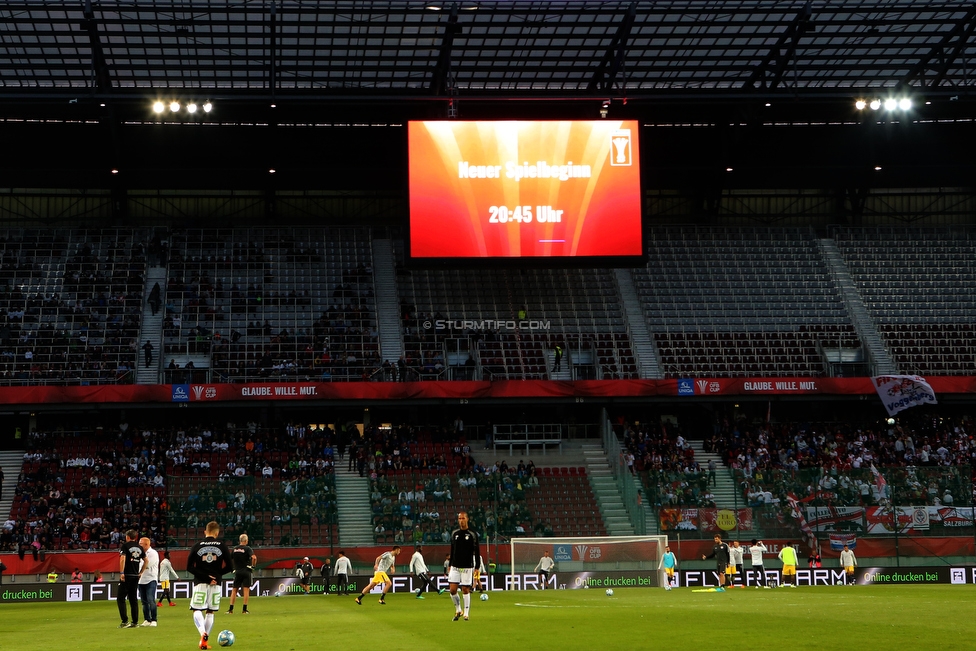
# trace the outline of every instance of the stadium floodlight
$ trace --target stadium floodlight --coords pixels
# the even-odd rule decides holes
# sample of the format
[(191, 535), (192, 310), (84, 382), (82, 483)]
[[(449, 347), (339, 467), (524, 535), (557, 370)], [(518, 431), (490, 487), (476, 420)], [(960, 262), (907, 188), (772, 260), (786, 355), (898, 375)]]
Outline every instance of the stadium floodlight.
[(162, 113), (166, 107), (163, 102), (157, 100), (153, 105), (153, 111), (158, 114)]
[(169, 107), (171, 111), (171, 112), (175, 113), (179, 111), (181, 107), (179, 102), (178, 102), (174, 100), (174, 101), (170, 103)]
[(112, 168), (111, 171), (112, 174), (118, 174), (119, 172), (120, 171), (116, 168)]
[(869, 105), (872, 110), (879, 110), (881, 106), (881, 102), (879, 99), (875, 99), (871, 101)]
[(726, 172), (731, 172), (733, 171), (733, 167), (726, 167)]
[(899, 109), (903, 111), (909, 111), (912, 107), (912, 100), (909, 98), (902, 98), (898, 103)]
[(197, 106), (195, 103), (191, 102), (186, 107), (188, 112), (192, 114), (196, 112), (197, 110)]
[(211, 112), (213, 108), (213, 104), (208, 100), (203, 104), (203, 109), (205, 113), (207, 113)]
[(864, 110), (867, 106), (867, 102), (866, 101), (862, 99), (858, 99), (855, 103), (855, 108), (860, 111), (860, 110)]
[(877, 165), (873, 167), (875, 171), (881, 171), (883, 166)]
[(893, 111), (897, 109), (898, 105), (898, 100), (893, 98), (889, 98), (884, 101), (884, 107), (886, 111)]
[(274, 168), (269, 168), (268, 172), (270, 173), (268, 174), (274, 174), (276, 173), (276, 169)]

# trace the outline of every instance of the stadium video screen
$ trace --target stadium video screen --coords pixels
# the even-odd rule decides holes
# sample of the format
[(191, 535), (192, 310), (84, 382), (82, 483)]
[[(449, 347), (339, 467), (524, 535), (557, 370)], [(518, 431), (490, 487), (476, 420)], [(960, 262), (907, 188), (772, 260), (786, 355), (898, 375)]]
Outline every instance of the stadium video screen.
[(408, 125), (410, 226), (409, 250), (412, 260), (552, 259), (576, 263), (589, 259), (612, 263), (614, 259), (633, 262), (643, 255), (638, 130), (637, 121), (412, 121)]

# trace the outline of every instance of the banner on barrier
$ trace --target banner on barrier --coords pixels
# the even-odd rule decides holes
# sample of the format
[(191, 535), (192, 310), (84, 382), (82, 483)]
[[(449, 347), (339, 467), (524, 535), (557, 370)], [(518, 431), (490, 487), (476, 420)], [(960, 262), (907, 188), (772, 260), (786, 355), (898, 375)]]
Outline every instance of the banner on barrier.
[[(944, 566), (920, 567), (857, 567), (855, 573), (856, 585), (882, 585), (905, 584), (923, 585), (942, 584), (976, 584), (976, 567), (966, 566), (949, 567)], [(798, 586), (821, 586), (844, 585), (847, 581), (843, 567), (830, 568), (804, 569), (796, 568), (796, 581)], [(679, 574), (680, 586), (685, 587), (710, 588), (719, 587), (718, 576), (714, 570), (680, 570)], [(731, 585), (735, 587), (752, 587), (758, 584), (759, 572), (750, 568), (734, 576)], [(781, 584), (781, 574), (779, 569), (766, 569), (764, 573), (767, 584), (775, 586)]]
[(807, 506), (806, 511), (806, 519), (813, 530), (819, 532), (841, 531), (854, 529), (860, 530), (864, 515), (864, 507), (830, 507), (826, 506), (812, 507)]
[(698, 510), (700, 526), (700, 530), (706, 532), (719, 532), (737, 530), (749, 531), (753, 528), (752, 508), (730, 509), (702, 508)]
[[(482, 575), (481, 589), (486, 591), (646, 587), (660, 587), (662, 579), (658, 571), (561, 572), (551, 575), (544, 585), (538, 575), (527, 573)], [(118, 583), (27, 583), (5, 584), (0, 590), (0, 603), (115, 601), (118, 595)], [(976, 566), (926, 566), (922, 567), (858, 567), (854, 576), (858, 585), (931, 585), (935, 584), (976, 585)], [(266, 577), (254, 581), (251, 587), (252, 597), (288, 596), (305, 593), (296, 577)], [(842, 585), (846, 581), (844, 569), (838, 568), (797, 569), (796, 578), (798, 586), (819, 586)], [(704, 588), (718, 587), (718, 577), (714, 570), (680, 570), (676, 573), (679, 587)], [(758, 571), (748, 568), (733, 577), (732, 585), (738, 587), (757, 586)], [(412, 576), (396, 575), (392, 577), (394, 594), (409, 594), (415, 590)], [(175, 600), (189, 599), (192, 585), (189, 581), (173, 581), (170, 586)], [(350, 578), (345, 594), (356, 595), (368, 584), (370, 576), (357, 575)], [(310, 589), (314, 594), (335, 593), (338, 587), (334, 581), (326, 585), (317, 578), (312, 580)], [(764, 572), (767, 585), (779, 585), (781, 578), (779, 569), (768, 569)], [(222, 582), (222, 597), (228, 597), (233, 589), (233, 581)], [(447, 588), (447, 578), (442, 575), (435, 577), (435, 588)]]

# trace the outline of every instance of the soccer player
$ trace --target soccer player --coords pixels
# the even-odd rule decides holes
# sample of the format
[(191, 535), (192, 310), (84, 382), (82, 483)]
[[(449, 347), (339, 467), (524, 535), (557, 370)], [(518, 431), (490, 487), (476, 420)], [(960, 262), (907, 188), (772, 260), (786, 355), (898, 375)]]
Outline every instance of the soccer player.
[(331, 559), (326, 558), (320, 568), (320, 576), (322, 577), (324, 585), (323, 588), (323, 596), (328, 596), (330, 587), (332, 570)]
[[(735, 587), (735, 576), (742, 576), (743, 560), (744, 549), (743, 551), (738, 540), (735, 540), (730, 547), (730, 561), (728, 575), (728, 586)], [(745, 588), (744, 583), (739, 586)]]
[(159, 558), (158, 553), (151, 546), (151, 541), (147, 536), (139, 539), (139, 544), (143, 551), (144, 555), (138, 582), (139, 595), (142, 602), (144, 620), (141, 626), (148, 627), (157, 627), (156, 587), (158, 582)]
[(719, 585), (717, 591), (725, 591), (724, 587), (726, 574), (730, 561), (730, 550), (728, 545), (722, 542), (721, 535), (717, 534), (714, 537), (714, 543), (712, 552), (708, 555), (702, 555), (702, 561), (713, 557), (716, 561), (716, 573), (718, 577)]
[(420, 587), (416, 589), (417, 599), (424, 599), (422, 592), (426, 588), (439, 594), (443, 594), (446, 590), (442, 589), (438, 590), (429, 576), (429, 570), (422, 554), (422, 545), (415, 545), (415, 551), (411, 558), (409, 566), (409, 571), (416, 576), (420, 583)]
[[(117, 603), (122, 622), (118, 628), (135, 628), (138, 624), (138, 603), (137, 599), (138, 583), (140, 572), (140, 566), (144, 553), (140, 545), (136, 542), (137, 538), (137, 532), (130, 529), (125, 532), (125, 541), (120, 548), (120, 583)], [(131, 622), (127, 614), (125, 602), (128, 598), (131, 614)]]
[(548, 581), (550, 573), (555, 564), (554, 560), (550, 557), (548, 549), (546, 550), (534, 570), (537, 573), (542, 584), (542, 589), (545, 589), (546, 582)]
[(189, 550), (186, 570), (191, 574), (193, 585), (190, 606), (193, 616), (194, 623), (201, 636), (199, 649), (211, 649), (207, 641), (214, 622), (214, 613), (219, 611), (220, 591), (219, 583), (223, 575), (232, 569), (230, 550), (224, 542), (217, 539), (220, 529), (218, 522), (212, 521), (205, 526), (205, 539), (197, 543)]
[(756, 574), (757, 590), (761, 585), (765, 590), (770, 588), (765, 573), (763, 555), (767, 550), (766, 546), (759, 540), (753, 539), (750, 546), (749, 551), (751, 555), (751, 560), (752, 568)]
[(161, 594), (157, 603), (157, 607), (162, 606), (162, 601), (165, 597), (170, 607), (175, 606), (170, 588), (170, 581), (179, 579), (179, 575), (174, 569), (166, 551), (161, 551), (161, 559), (159, 569), (159, 577)]
[(675, 574), (677, 567), (677, 562), (676, 557), (670, 549), (670, 547), (666, 545), (663, 557), (663, 564), (666, 577), (665, 589), (670, 591), (672, 587), (676, 587), (675, 580)]
[(845, 585), (856, 585), (855, 573), (855, 569), (857, 562), (854, 552), (850, 549), (848, 545), (845, 545), (840, 555), (840, 565), (845, 569)]
[(297, 571), (298, 576), (300, 580), (300, 583), (306, 595), (310, 595), (310, 583), (314, 569), (310, 561), (309, 557), (305, 556)]
[(248, 614), (248, 604), (253, 568), (256, 563), (256, 555), (248, 544), (249, 540), (247, 534), (240, 534), (239, 539), (239, 544), (231, 550), (231, 557), (234, 570), (234, 586), (230, 598), (228, 614), (233, 614), (235, 601), (238, 591), (242, 589), (243, 601), (242, 614)]
[(457, 593), (460, 584), (463, 597), (463, 616), (465, 621), (469, 620), (470, 606), (470, 595), (473, 584), (480, 580), (478, 569), (481, 565), (481, 558), (477, 533), (468, 529), (468, 515), (464, 510), (458, 513), (458, 528), (451, 534), (450, 565), (448, 576), (449, 588), (456, 612), (453, 621), (457, 621), (462, 617), (461, 598)]
[(337, 595), (344, 595), (348, 590), (348, 576), (352, 568), (350, 560), (345, 555), (344, 551), (339, 550), (334, 569), (337, 585)]
[(385, 596), (392, 588), (392, 582), (389, 576), (395, 569), (395, 557), (400, 553), (401, 549), (399, 546), (394, 546), (391, 551), (385, 552), (376, 558), (374, 565), (374, 574), (370, 582), (367, 586), (355, 600), (357, 604), (362, 605), (362, 598), (376, 586), (382, 584), (384, 587), (378, 602), (385, 605)]
[(787, 542), (786, 546), (779, 552), (778, 557), (783, 563), (783, 568), (782, 570), (783, 580), (781, 587), (791, 586), (790, 587), (796, 588), (796, 575), (797, 555), (796, 551), (792, 546), (791, 542)]

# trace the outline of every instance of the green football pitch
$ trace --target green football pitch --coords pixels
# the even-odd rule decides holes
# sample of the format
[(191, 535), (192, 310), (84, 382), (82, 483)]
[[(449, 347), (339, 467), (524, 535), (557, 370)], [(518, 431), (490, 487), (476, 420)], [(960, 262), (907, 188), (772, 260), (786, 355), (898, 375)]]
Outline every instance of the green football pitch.
[[(389, 595), (383, 607), (372, 594), (358, 607), (351, 597), (292, 595), (251, 599), (251, 615), (217, 613), (210, 646), (217, 648), (216, 633), (227, 628), (236, 634), (235, 650), (376, 649), (391, 650), (478, 649), (665, 649), (672, 651), (712, 649), (777, 650), (830, 650), (971, 649), (976, 635), (976, 586), (838, 586), (771, 590), (737, 589), (723, 593), (637, 588), (616, 590), (611, 598), (601, 590), (563, 590), (492, 593), (487, 603), (473, 598), (470, 621), (452, 622), (453, 610), (449, 595), (427, 595), (422, 601), (405, 594)], [(3, 649), (140, 650), (195, 649), (199, 641), (184, 599), (173, 607), (160, 607), (158, 628), (117, 629), (119, 618), (115, 602), (3, 604), (0, 608), (0, 639)]]

